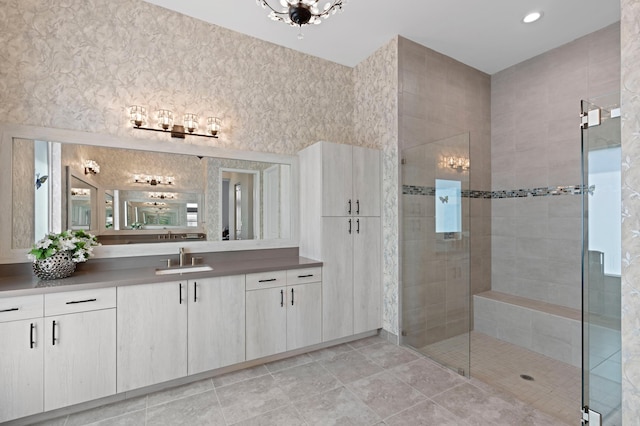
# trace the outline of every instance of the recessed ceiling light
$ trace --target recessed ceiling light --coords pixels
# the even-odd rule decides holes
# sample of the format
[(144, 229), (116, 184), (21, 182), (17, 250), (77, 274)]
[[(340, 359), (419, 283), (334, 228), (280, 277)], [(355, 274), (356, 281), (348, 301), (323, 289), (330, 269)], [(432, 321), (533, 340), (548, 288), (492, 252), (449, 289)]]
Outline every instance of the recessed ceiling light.
[(527, 23), (532, 23), (537, 21), (542, 17), (543, 13), (540, 11), (537, 11), (529, 13), (522, 19), (522, 22)]

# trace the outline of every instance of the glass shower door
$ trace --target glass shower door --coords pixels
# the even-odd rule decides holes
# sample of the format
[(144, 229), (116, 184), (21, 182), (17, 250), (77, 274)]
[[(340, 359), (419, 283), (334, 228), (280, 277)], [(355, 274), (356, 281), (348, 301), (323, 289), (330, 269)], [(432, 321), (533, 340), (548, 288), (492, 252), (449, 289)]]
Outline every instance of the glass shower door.
[(407, 149), (402, 152), (402, 301), (402, 343), (410, 346), (440, 363), (464, 375), (469, 375), (470, 352), (469, 215), (469, 133)]
[(583, 395), (583, 406), (589, 414), (589, 425), (621, 426), (621, 305), (621, 150), (619, 94), (590, 102), (582, 101), (583, 122), (582, 139), (583, 183)]

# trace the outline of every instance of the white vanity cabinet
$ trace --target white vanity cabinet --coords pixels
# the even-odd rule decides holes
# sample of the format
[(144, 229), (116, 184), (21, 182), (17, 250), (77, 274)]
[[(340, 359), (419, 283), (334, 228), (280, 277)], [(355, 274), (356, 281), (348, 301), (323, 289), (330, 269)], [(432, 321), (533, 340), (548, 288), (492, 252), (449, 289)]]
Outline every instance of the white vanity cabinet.
[(99, 289), (46, 294), (44, 298), (45, 303), (44, 336), (44, 411), (51, 410), (115, 394), (116, 386), (116, 288), (103, 288)]
[(321, 318), (322, 312), (321, 303), (322, 283), (321, 268), (309, 268), (286, 271), (278, 271), (246, 275), (246, 336), (247, 346), (246, 350), (247, 360), (255, 359), (315, 344), (321, 342)]
[(44, 338), (43, 333), (43, 295), (34, 295), (32, 296), (5, 298), (0, 299), (0, 355), (0, 423), (13, 419), (42, 412), (44, 407), (42, 395), (44, 386), (43, 363)]
[(382, 235), (380, 214), (381, 206), (381, 167), (380, 152), (372, 149), (323, 142), (319, 142), (300, 151), (300, 256), (323, 260), (323, 274), (322, 295), (323, 341), (328, 341), (363, 332), (375, 330), (381, 327), (382, 283)]
[(245, 275), (240, 275), (233, 276), (188, 280), (188, 374), (193, 374), (238, 363), (245, 361)]
[(122, 392), (182, 377), (187, 375), (187, 280), (180, 281), (117, 287), (117, 391)]

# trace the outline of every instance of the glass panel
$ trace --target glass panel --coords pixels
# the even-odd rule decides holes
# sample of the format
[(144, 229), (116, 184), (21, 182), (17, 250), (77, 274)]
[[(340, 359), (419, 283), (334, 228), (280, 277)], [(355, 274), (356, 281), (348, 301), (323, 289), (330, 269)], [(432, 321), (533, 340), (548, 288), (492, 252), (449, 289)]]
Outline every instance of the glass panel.
[(469, 327), (469, 292), (469, 133), (465, 134), (404, 150), (402, 154), (403, 216), (402, 266), (403, 306), (403, 342), (444, 365), (462, 374), (469, 375)]
[(621, 155), (620, 142), (619, 95), (598, 99), (593, 102), (582, 101), (582, 111), (591, 115), (589, 127), (582, 132), (583, 180), (586, 189), (583, 193), (583, 404), (603, 416), (603, 425), (611, 426), (621, 424), (620, 414), (621, 398), (621, 337), (620, 333), (621, 299)]

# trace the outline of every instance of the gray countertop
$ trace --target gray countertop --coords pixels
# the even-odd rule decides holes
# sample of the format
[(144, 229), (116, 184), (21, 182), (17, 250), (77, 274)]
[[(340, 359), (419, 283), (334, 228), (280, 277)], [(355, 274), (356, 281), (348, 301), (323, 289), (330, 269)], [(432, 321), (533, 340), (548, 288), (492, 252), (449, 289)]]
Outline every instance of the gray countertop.
[(301, 257), (277, 258), (257, 259), (208, 263), (213, 269), (212, 271), (165, 275), (155, 275), (156, 268), (150, 266), (146, 267), (123, 269), (117, 269), (89, 272), (77, 271), (70, 277), (57, 280), (43, 281), (32, 274), (12, 277), (0, 277), (0, 298), (68, 291), (130, 285), (178, 281), (185, 280), (273, 271), (315, 267), (322, 266), (322, 262)]

